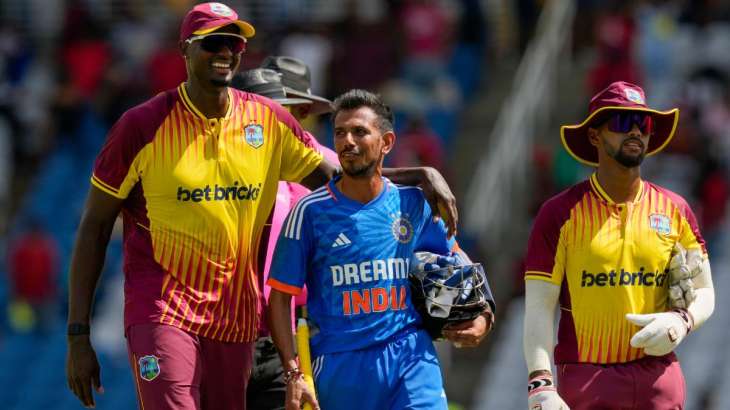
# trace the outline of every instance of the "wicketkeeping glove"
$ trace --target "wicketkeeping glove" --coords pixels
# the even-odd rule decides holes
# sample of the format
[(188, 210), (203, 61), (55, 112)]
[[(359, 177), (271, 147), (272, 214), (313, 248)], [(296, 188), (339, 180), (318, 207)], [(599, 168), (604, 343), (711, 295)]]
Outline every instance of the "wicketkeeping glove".
[(552, 380), (552, 377), (548, 375), (543, 375), (532, 378), (528, 383), (528, 410), (570, 410), (569, 406), (564, 402), (557, 392)]
[(703, 255), (699, 249), (693, 249), (687, 250), (680, 244), (676, 242), (669, 265), (669, 292), (670, 306), (674, 308), (679, 308), (686, 309), (694, 301), (696, 297), (693, 280), (700, 272), (703, 261)]
[(691, 315), (685, 310), (679, 309), (674, 311), (651, 314), (627, 314), (626, 318), (633, 323), (644, 328), (634, 334), (630, 341), (631, 346), (637, 348), (643, 348), (646, 354), (654, 356), (663, 356), (673, 351), (681, 342), (691, 329), (693, 325), (693, 321)]

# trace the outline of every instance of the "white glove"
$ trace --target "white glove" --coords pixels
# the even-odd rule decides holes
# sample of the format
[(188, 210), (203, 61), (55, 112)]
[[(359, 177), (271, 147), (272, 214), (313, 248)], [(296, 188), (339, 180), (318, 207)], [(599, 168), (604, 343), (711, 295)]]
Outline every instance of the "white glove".
[(680, 243), (676, 243), (672, 252), (672, 256), (669, 265), (669, 292), (670, 306), (674, 308), (679, 308), (686, 309), (696, 298), (693, 280), (701, 271), (701, 266), (703, 262), (703, 256), (700, 249), (696, 249), (686, 250)]
[(691, 329), (691, 319), (689, 315), (686, 311), (674, 311), (651, 314), (627, 314), (626, 318), (635, 325), (644, 327), (634, 334), (630, 341), (631, 346), (635, 348), (643, 348), (646, 355), (658, 356), (662, 356), (671, 352), (676, 348)]
[(552, 381), (552, 377), (550, 376), (543, 375), (531, 379), (528, 385), (528, 410), (570, 410), (569, 406), (567, 405), (559, 395)]

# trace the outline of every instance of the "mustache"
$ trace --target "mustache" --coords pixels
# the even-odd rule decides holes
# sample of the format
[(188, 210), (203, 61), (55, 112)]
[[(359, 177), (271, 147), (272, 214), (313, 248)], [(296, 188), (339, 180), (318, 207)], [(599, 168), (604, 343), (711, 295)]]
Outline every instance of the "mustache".
[(356, 149), (344, 149), (337, 154), (341, 155), (348, 154), (353, 154), (358, 155), (361, 153)]
[(629, 137), (622, 142), (622, 146), (623, 145), (629, 142), (635, 142), (639, 144), (639, 145), (642, 149), (645, 148), (644, 144), (640, 139), (633, 137)]

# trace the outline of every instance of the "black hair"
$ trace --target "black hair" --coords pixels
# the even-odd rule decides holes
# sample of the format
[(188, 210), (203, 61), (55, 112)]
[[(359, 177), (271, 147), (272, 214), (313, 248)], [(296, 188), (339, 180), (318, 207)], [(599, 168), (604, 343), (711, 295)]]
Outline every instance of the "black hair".
[(337, 97), (333, 102), (332, 121), (342, 111), (354, 110), (363, 107), (368, 107), (377, 115), (378, 119), (377, 126), (381, 132), (393, 131), (394, 123), (394, 116), (391, 108), (382, 101), (378, 95), (362, 89), (352, 89)]

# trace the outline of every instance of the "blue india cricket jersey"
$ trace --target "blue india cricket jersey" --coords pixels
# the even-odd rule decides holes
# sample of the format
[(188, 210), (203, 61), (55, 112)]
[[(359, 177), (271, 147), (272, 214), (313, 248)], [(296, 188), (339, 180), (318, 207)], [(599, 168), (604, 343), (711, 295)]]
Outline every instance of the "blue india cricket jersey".
[(419, 188), (398, 186), (385, 178), (382, 192), (369, 203), (363, 204), (345, 197), (335, 186), (336, 179), (300, 200), (288, 216), (277, 243), (268, 283), (273, 288), (291, 294), (298, 294), (306, 283), (308, 292), (307, 303), (310, 320), (318, 329), (311, 339), (312, 355), (360, 349), (386, 341), (405, 328), (417, 325), (421, 318), (411, 304), (408, 277), (410, 258), (415, 250), (424, 250), (444, 254), (451, 250), (455, 240), (447, 240), (445, 226), (442, 221), (433, 222), (431, 209)]

